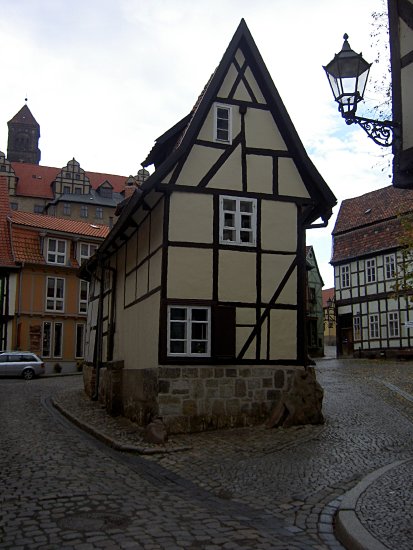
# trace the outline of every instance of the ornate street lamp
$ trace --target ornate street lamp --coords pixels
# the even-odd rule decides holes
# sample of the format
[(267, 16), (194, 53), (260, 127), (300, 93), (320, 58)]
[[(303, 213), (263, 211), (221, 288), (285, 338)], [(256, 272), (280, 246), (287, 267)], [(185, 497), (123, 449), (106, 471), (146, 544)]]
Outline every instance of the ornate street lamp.
[(353, 124), (359, 124), (371, 139), (376, 143), (383, 146), (391, 146), (394, 138), (393, 131), (397, 124), (390, 121), (379, 121), (372, 119), (356, 116), (357, 107), (358, 103), (364, 99), (364, 95), (371, 64), (364, 60), (361, 53), (357, 54), (350, 47), (348, 40), (348, 34), (343, 34), (344, 41), (342, 49), (326, 66), (323, 66), (329, 81), (335, 100), (338, 104), (338, 108), (343, 117), (348, 125)]

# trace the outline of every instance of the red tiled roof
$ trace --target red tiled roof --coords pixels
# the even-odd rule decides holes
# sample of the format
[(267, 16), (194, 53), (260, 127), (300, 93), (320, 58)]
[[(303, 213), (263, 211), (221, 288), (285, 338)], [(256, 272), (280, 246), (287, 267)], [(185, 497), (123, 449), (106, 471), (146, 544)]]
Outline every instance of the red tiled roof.
[(328, 306), (327, 301), (329, 300), (333, 300), (335, 291), (334, 286), (333, 288), (325, 289), (322, 290), (322, 294), (323, 308), (329, 307)]
[(11, 216), (13, 224), (34, 228), (69, 233), (91, 237), (104, 238), (107, 236), (110, 230), (109, 227), (102, 225), (90, 224), (90, 223), (62, 218), (27, 212), (17, 211), (12, 211)]
[[(12, 162), (12, 166), (18, 178), (17, 194), (23, 196), (28, 196), (49, 199), (54, 199), (51, 184), (62, 170), (62, 168), (58, 168), (38, 165), (28, 163)], [(113, 187), (114, 191), (119, 193), (123, 191), (125, 187), (126, 177), (124, 176), (115, 175), (91, 172), (85, 172), (90, 181), (92, 188), (96, 190), (104, 181), (108, 180)]]
[(401, 246), (401, 238), (404, 232), (399, 218), (392, 219), (383, 221), (367, 227), (355, 229), (344, 233), (333, 235), (333, 252), (331, 262), (333, 264), (342, 261), (378, 252), (397, 248)]
[(396, 217), (401, 214), (409, 212), (413, 212), (413, 190), (409, 189), (401, 189), (390, 186), (350, 199), (344, 200), (341, 205), (333, 232), (333, 235), (376, 223), (377, 222)]
[(44, 257), (41, 253), (39, 232), (20, 227), (13, 227), (12, 230), (13, 250), (15, 259), (16, 262), (42, 264), (47, 264)]
[(8, 185), (6, 177), (0, 175), (0, 266), (5, 267), (9, 267), (16, 266), (13, 257), (11, 245), (10, 231), (9, 222), (7, 218), (11, 211), (9, 201)]

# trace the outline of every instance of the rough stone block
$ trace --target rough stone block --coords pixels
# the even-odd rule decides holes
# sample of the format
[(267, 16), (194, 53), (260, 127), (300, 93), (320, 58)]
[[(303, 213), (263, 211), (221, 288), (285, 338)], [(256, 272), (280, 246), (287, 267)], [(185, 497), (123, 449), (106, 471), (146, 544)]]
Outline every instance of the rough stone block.
[(169, 393), (170, 391), (170, 382), (165, 380), (159, 380), (158, 385), (158, 392), (161, 393)]
[(224, 375), (224, 368), (221, 368), (217, 367), (219, 368), (214, 368), (214, 374), (215, 378), (222, 378)]
[(280, 370), (282, 369), (275, 371), (274, 376), (274, 387), (276, 388), (283, 389), (285, 384), (285, 374), (284, 370)]
[(237, 369), (233, 368), (227, 368), (226, 367), (225, 372), (226, 377), (237, 377)]
[(242, 379), (236, 379), (235, 382), (235, 397), (245, 397), (247, 392), (246, 381)]
[(226, 410), (227, 414), (231, 416), (235, 416), (239, 414), (240, 410), (240, 403), (238, 399), (230, 399), (226, 401)]
[(197, 378), (198, 376), (198, 368), (194, 367), (188, 367), (186, 368), (182, 368), (181, 370), (181, 374), (183, 378)]
[(200, 367), (199, 370), (199, 374), (200, 378), (213, 378), (214, 374), (214, 369), (210, 367)]
[(263, 378), (262, 382), (263, 388), (273, 388), (273, 378)]
[(226, 385), (221, 385), (219, 389), (219, 393), (221, 398), (229, 398), (234, 396), (234, 390), (232, 386)]
[(220, 400), (214, 400), (212, 404), (212, 414), (217, 416), (221, 416), (225, 414), (225, 406), (224, 401)]
[(185, 416), (194, 416), (198, 414), (197, 402), (194, 400), (183, 400), (182, 405), (182, 411)]
[(181, 368), (177, 367), (169, 367), (161, 366), (163, 367), (159, 367), (159, 372), (158, 374), (159, 378), (168, 379), (178, 378), (181, 377)]
[(198, 399), (203, 398), (205, 394), (205, 390), (204, 381), (199, 379), (198, 379), (191, 381), (190, 390), (191, 395), (194, 399)]
[(262, 387), (262, 383), (261, 380), (256, 378), (252, 378), (252, 379), (247, 380), (248, 389), (251, 390), (256, 390), (261, 388)]
[(243, 377), (249, 378), (251, 375), (251, 369), (249, 368), (241, 368), (239, 372), (240, 376)]

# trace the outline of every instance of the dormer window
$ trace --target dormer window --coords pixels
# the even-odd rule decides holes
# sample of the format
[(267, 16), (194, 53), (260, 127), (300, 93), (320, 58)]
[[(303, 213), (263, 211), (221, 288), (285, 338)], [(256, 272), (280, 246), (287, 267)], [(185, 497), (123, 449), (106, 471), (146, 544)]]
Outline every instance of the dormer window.
[(51, 264), (55, 264), (64, 265), (66, 264), (66, 257), (67, 241), (53, 238), (47, 238), (47, 262)]
[(232, 140), (232, 110), (231, 106), (216, 103), (214, 107), (214, 141), (219, 142), (231, 144)]
[(103, 197), (108, 198), (112, 198), (113, 192), (111, 188), (103, 187), (101, 187), (99, 191), (100, 195)]

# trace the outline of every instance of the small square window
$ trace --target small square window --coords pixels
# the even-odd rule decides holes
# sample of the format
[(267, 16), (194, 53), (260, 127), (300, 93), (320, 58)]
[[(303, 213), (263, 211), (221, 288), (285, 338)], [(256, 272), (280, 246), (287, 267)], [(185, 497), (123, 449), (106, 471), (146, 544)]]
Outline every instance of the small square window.
[(210, 309), (205, 307), (192, 307), (170, 306), (168, 310), (169, 315), (168, 328), (168, 355), (172, 356), (176, 355), (197, 357), (210, 355)]
[(223, 244), (231, 244), (256, 246), (256, 199), (246, 199), (221, 196), (220, 199), (220, 242)]

